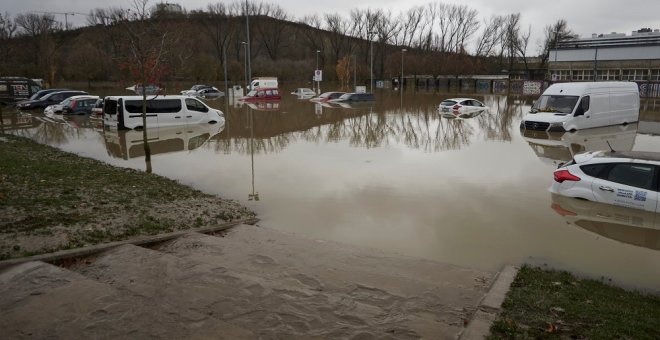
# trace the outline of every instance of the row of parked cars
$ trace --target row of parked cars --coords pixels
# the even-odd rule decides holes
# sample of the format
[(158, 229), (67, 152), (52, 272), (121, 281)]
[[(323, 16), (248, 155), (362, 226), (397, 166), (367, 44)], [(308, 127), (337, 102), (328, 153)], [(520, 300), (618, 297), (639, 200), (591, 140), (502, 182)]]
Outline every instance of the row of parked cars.
[(99, 96), (89, 95), (88, 92), (68, 89), (45, 89), (34, 93), (28, 100), (17, 102), (16, 107), (21, 110), (29, 110), (44, 109), (44, 113), (69, 114), (92, 114), (95, 108), (98, 110), (102, 107), (102, 100)]

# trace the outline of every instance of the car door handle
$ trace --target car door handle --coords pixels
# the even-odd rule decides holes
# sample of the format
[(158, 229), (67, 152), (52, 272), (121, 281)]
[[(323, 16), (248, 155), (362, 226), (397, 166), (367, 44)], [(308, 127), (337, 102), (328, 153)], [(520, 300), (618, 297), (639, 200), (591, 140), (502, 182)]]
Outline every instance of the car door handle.
[(178, 119), (182, 118), (180, 117), (182, 116), (176, 116), (173, 118)]
[(606, 186), (600, 186), (599, 189), (603, 191), (614, 192), (614, 189), (610, 187)]
[(185, 116), (188, 118), (192, 118), (192, 115), (188, 115), (190, 116)]

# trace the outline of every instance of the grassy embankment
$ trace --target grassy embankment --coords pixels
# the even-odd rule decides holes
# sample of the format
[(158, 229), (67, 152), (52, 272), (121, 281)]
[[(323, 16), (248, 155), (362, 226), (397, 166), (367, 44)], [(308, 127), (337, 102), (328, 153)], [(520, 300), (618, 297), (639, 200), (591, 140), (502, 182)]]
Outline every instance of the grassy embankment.
[(36, 143), (28, 139), (0, 134), (0, 260), (37, 254), (126, 239), (141, 235), (151, 235), (183, 229), (217, 225), (229, 221), (253, 217), (253, 213), (235, 202), (208, 195), (160, 176), (123, 168), (114, 167), (92, 159), (85, 158)]
[(660, 296), (632, 292), (594, 280), (579, 279), (566, 272), (550, 271), (524, 266), (515, 279), (503, 305), (503, 311), (491, 328), (490, 339), (657, 339), (660, 335)]

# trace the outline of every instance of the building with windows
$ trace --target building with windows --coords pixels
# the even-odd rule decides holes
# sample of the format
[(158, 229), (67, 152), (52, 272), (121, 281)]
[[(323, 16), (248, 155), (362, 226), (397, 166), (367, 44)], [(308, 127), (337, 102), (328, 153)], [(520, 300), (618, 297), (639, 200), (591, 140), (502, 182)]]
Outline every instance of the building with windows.
[(555, 48), (550, 50), (548, 62), (549, 81), (609, 81), (616, 80), (642, 82), (660, 82), (660, 29), (651, 30), (647, 28), (634, 31), (630, 36), (623, 33), (593, 34), (591, 38), (578, 38), (559, 42)]

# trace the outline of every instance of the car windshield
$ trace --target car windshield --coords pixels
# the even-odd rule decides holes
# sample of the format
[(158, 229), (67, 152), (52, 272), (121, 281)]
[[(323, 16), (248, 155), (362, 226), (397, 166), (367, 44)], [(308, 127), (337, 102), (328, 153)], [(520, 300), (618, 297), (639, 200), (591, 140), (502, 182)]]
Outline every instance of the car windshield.
[(71, 98), (68, 98), (66, 99), (59, 103), (61, 104), (58, 105), (62, 105), (65, 106), (70, 104), (72, 100)]
[(255, 97), (257, 93), (257, 91), (255, 90), (250, 91), (247, 95), (249, 97)]
[(46, 95), (42, 92), (40, 91), (35, 93), (28, 99), (31, 100), (35, 100), (43, 96), (44, 95)]
[(444, 100), (446, 101), (442, 101), (441, 104), (443, 106), (452, 106), (456, 104), (457, 102), (453, 100)]
[(350, 98), (352, 94), (351, 93), (347, 93), (342, 95), (337, 99), (346, 99)]
[(538, 112), (548, 112), (563, 113), (568, 114), (572, 112), (579, 98), (578, 96), (550, 95), (543, 95), (538, 99), (532, 107), (531, 112), (535, 113)]

